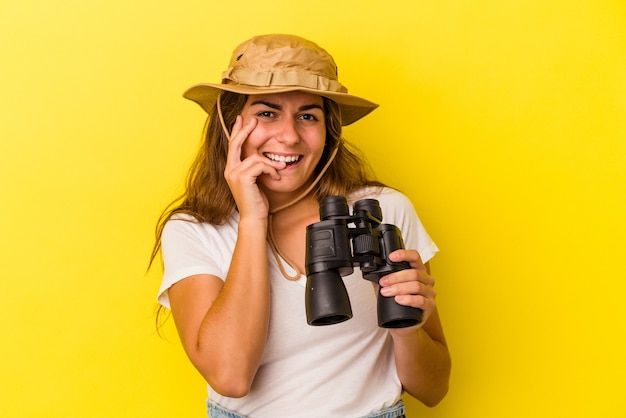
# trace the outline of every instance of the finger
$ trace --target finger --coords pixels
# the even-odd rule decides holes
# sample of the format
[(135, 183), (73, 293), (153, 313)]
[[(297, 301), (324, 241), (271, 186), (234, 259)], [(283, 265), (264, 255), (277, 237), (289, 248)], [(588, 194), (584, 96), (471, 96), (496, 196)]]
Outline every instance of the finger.
[(417, 262), (421, 263), (421, 258), (419, 254), (416, 250), (408, 249), (399, 249), (390, 253), (388, 256), (390, 260), (396, 262), (400, 261)]
[(276, 180), (280, 179), (279, 170), (283, 169), (286, 163), (273, 161), (258, 155), (253, 155), (240, 162), (225, 174), (231, 182), (238, 181), (236, 182), (255, 183), (257, 178), (261, 175), (265, 174)]
[(402, 282), (388, 286), (382, 287), (380, 291), (382, 295), (387, 297), (404, 295), (421, 296), (431, 299), (435, 298), (437, 294), (435, 289), (431, 286), (421, 282), (415, 281), (409, 282)]
[(432, 287), (436, 283), (433, 277), (429, 275), (427, 271), (416, 268), (410, 268), (408, 269), (400, 270), (390, 274), (383, 276), (379, 282), (380, 286), (387, 286), (399, 283), (415, 281), (420, 282)]
[(231, 140), (234, 135), (236, 135), (243, 125), (243, 117), (239, 114), (236, 118), (235, 122), (232, 127), (229, 135), (228, 136), (229, 141)]
[(229, 142), (227, 160), (227, 166), (235, 164), (241, 161), (241, 149), (242, 141), (235, 141), (234, 138), (236, 138), (241, 129), (243, 125), (243, 119), (240, 114), (236, 119), (235, 123), (232, 128), (230, 137), (229, 138)]
[(404, 261), (409, 262), (412, 268), (414, 268), (426, 271), (426, 267), (422, 261), (420, 254), (415, 250), (400, 249), (392, 252), (388, 256), (389, 261), (395, 262), (399, 262)]
[(399, 295), (394, 297), (395, 302), (401, 305), (408, 306), (421, 309), (424, 313), (424, 320), (429, 316), (431, 312), (435, 309), (436, 305), (434, 299), (425, 297), (420, 295)]
[(271, 179), (276, 180), (280, 180), (281, 176), (279, 171), (285, 168), (286, 164), (287, 163), (281, 162), (272, 161), (263, 157), (252, 157), (245, 160), (252, 160), (253, 164), (251, 167), (251, 171), (254, 177), (258, 177), (262, 175), (268, 175)]
[(250, 119), (246, 124), (243, 123), (243, 119), (240, 114), (237, 118), (232, 130), (227, 160), (227, 164), (235, 165), (241, 162), (242, 148), (245, 141), (257, 125), (258, 120), (255, 118)]

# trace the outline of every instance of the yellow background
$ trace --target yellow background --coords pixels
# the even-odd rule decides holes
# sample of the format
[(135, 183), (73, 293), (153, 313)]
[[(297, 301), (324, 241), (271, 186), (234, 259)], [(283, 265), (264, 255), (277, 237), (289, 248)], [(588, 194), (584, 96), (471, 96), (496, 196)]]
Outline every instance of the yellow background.
[(153, 309), (159, 278), (158, 268), (145, 275), (156, 219), (165, 205), (180, 192), (184, 175), (197, 146), (204, 115), (198, 106), (181, 98), (182, 90), (197, 82), (217, 80), (235, 44), (257, 33), (292, 32), (313, 39), (331, 52), (338, 61), (341, 79), (352, 91), (382, 104), (381, 109), (344, 132), (365, 150), (382, 179), (406, 191), (442, 252), (431, 263), (438, 282), (439, 304), (454, 362), (449, 396), (432, 411), (409, 400), (409, 417), (626, 417), (625, 269), (626, 247), (626, 5), (623, 0), (433, 1), (239, 1), (235, 2), (118, 0), (2, 1), (0, 7), (0, 271), (2, 296), (0, 315), (0, 417), (203, 417), (205, 386), (183, 354), (170, 320), (161, 339), (155, 332)]

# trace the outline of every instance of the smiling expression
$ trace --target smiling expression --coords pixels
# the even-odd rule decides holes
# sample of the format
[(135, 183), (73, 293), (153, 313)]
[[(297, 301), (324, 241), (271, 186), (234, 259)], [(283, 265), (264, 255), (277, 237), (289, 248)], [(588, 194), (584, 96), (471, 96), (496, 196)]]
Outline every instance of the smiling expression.
[(281, 161), (287, 164), (285, 168), (279, 172), (281, 180), (272, 180), (268, 175), (261, 175), (256, 181), (269, 196), (275, 193), (291, 193), (296, 192), (309, 185), (316, 167), (323, 153), (326, 135), (326, 124), (323, 100), (321, 96), (300, 92), (285, 93), (249, 96), (242, 112), (244, 124), (252, 118), (256, 118), (259, 122), (244, 143), (242, 149), (242, 159), (255, 153), (275, 161)]

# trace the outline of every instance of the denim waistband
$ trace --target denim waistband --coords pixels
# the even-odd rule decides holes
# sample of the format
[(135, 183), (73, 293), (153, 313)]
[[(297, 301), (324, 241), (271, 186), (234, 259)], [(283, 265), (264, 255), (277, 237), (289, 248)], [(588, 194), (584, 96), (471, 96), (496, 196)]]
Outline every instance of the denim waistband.
[(246, 417), (235, 412), (227, 409), (209, 400), (207, 402), (207, 410), (209, 418), (246, 418)]
[[(405, 406), (402, 400), (400, 400), (392, 406), (376, 412), (367, 415), (359, 418), (406, 418), (406, 413)], [(228, 410), (213, 402), (207, 400), (207, 410), (209, 418), (246, 418), (246, 417), (233, 411)]]
[(406, 411), (405, 406), (402, 400), (399, 400), (397, 403), (390, 407), (384, 409), (365, 416), (360, 418), (405, 418)]

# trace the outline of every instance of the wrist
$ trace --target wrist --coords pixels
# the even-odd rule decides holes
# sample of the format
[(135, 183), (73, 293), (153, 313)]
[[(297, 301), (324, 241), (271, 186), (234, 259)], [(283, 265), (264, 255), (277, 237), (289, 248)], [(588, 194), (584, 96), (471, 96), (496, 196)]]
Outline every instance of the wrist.
[(257, 235), (261, 235), (265, 239), (267, 234), (268, 224), (268, 219), (248, 218), (240, 218), (238, 225), (238, 235), (252, 236)]
[(398, 328), (390, 329), (390, 333), (394, 341), (397, 342), (404, 340), (419, 339), (425, 331), (422, 328), (421, 324), (413, 327), (405, 328)]

